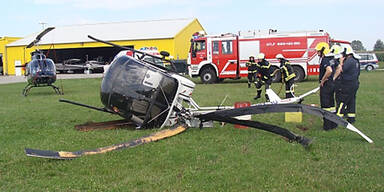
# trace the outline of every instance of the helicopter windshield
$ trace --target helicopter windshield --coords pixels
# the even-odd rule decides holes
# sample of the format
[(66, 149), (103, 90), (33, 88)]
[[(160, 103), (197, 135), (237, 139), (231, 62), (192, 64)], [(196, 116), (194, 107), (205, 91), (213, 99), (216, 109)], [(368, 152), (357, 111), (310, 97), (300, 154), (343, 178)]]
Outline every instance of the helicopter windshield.
[(52, 60), (50, 59), (46, 59), (42, 60), (32, 60), (28, 65), (28, 72), (33, 75), (37, 74), (44, 75), (54, 75), (55, 73), (55, 66)]

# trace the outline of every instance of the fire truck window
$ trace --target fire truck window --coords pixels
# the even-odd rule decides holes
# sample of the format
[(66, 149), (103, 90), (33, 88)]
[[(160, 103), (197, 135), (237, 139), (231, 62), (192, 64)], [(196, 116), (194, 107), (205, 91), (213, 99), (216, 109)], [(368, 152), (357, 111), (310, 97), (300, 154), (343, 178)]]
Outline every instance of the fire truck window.
[(233, 50), (232, 49), (232, 41), (222, 41), (222, 54), (232, 54)]
[(195, 43), (195, 49), (193, 49), (197, 52), (203, 50), (207, 49), (206, 48), (205, 41), (198, 41), (196, 42)]
[(214, 41), (212, 45), (213, 54), (219, 54), (219, 42), (218, 41)]

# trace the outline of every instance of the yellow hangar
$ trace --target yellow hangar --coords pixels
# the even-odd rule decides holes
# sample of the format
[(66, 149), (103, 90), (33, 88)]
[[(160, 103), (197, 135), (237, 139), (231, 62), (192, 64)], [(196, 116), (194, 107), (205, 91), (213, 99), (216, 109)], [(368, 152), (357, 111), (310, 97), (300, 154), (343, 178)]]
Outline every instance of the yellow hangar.
[(6, 45), (22, 38), (18, 37), (0, 37), (0, 75), (4, 74), (3, 73), (3, 70), (5, 66), (6, 60), (6, 56), (5, 58), (6, 52), (5, 45), (6, 47)]
[(15, 75), (16, 71), (14, 66), (23, 65), (31, 60), (31, 53), (37, 49), (41, 50), (50, 58), (56, 62), (62, 62), (69, 59), (93, 60), (97, 60), (109, 63), (120, 50), (105, 44), (96, 42), (88, 38), (88, 35), (123, 46), (130, 47), (135, 49), (152, 48), (162, 51), (168, 51), (174, 59), (183, 60), (187, 59), (190, 46), (190, 40), (195, 32), (202, 31), (206, 32), (197, 19), (193, 18), (182, 19), (155, 20), (106, 23), (74, 25), (64, 26), (57, 27), (42, 37), (40, 42), (35, 46), (31, 48), (26, 48), (27, 45), (33, 41), (40, 32), (34, 34), (6, 45), (3, 57), (4, 67), (4, 74), (9, 75)]

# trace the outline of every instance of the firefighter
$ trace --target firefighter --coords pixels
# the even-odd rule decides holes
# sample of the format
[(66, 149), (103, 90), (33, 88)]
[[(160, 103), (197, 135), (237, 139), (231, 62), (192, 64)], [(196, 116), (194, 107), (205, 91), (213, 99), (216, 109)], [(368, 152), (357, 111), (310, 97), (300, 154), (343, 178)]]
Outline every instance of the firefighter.
[(350, 46), (349, 46), (344, 49), (344, 56), (340, 58), (340, 62), (339, 66), (336, 71), (334, 79), (342, 86), (338, 86), (336, 90), (337, 106), (337, 115), (341, 117), (346, 116), (349, 123), (354, 123), (356, 119), (356, 114), (355, 116), (356, 108), (356, 94), (359, 87), (360, 63), (358, 59), (359, 56), (355, 54)]
[(334, 89), (336, 105), (337, 106), (338, 101), (338, 97), (336, 97), (336, 90), (338, 90), (341, 86), (341, 82), (338, 80), (341, 78), (339, 78), (336, 80), (337, 73), (340, 61), (340, 59), (342, 56), (341, 50), (342, 50), (341, 46), (337, 45), (333, 45), (330, 50), (330, 54), (331, 52), (334, 56), (335, 67), (335, 71), (333, 79), (334, 83)]
[[(315, 49), (316, 49), (317, 53), (321, 60), (320, 63), (319, 84), (320, 82), (320, 104), (322, 109), (327, 111), (334, 112), (335, 112), (334, 89), (333, 77), (335, 70), (335, 63), (333, 55), (328, 55), (329, 51), (330, 52), (328, 43), (322, 42), (321, 42), (316, 45)], [(333, 129), (337, 127), (337, 124), (334, 123), (324, 118), (323, 119), (323, 129), (325, 130), (329, 130)]]
[(281, 77), (283, 81), (285, 83), (286, 93), (285, 91), (286, 97), (286, 98), (290, 98), (294, 97), (294, 79), (296, 76), (290, 63), (288, 60), (286, 60), (282, 54), (277, 54), (276, 57), (276, 59), (278, 59), (280, 63), (280, 69)]
[(257, 64), (255, 60), (255, 57), (252, 55), (249, 56), (249, 60), (250, 61), (246, 62), (246, 66), (248, 67), (248, 88), (252, 87), (251, 86), (251, 83), (254, 83), (256, 87), (256, 76), (257, 68)]
[[(271, 65), (266, 59), (265, 61), (265, 56), (263, 53), (259, 53), (257, 57), (257, 79), (256, 83), (257, 93), (256, 97), (254, 97), (255, 100), (259, 98), (260, 98), (261, 93), (262, 91), (261, 89), (262, 85), (265, 85), (265, 90), (269, 89), (270, 86), (272, 82), (271, 73), (272, 67), (271, 69)], [(267, 94), (265, 92), (265, 97), (268, 102), (269, 100), (269, 98)]]

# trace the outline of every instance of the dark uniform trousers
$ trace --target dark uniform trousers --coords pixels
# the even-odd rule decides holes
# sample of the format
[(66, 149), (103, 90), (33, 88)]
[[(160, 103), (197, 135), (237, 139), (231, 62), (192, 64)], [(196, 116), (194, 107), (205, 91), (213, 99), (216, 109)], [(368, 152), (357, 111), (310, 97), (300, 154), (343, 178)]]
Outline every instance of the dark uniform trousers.
[(359, 82), (357, 81), (341, 81), (337, 83), (336, 90), (336, 95), (337, 109), (336, 114), (341, 117), (346, 116), (348, 121), (348, 122), (352, 123), (355, 122), (356, 113), (356, 94), (359, 87)]
[(282, 75), (282, 79), (285, 84), (285, 88), (286, 98), (293, 98), (294, 96), (294, 89), (293, 85), (294, 83), (294, 79), (296, 76), (294, 72), (292, 67), (291, 66), (288, 61), (284, 60), (282, 62), (281, 60), (280, 71)]
[(286, 92), (285, 91), (286, 95), (286, 98), (293, 98), (294, 96), (294, 88), (293, 83), (294, 85), (294, 79), (290, 79), (292, 80), (287, 80), (289, 81), (285, 82), (285, 86)]
[(262, 77), (258, 77), (256, 82), (257, 96), (255, 97), (260, 97), (262, 90), (261, 88), (264, 84), (265, 86), (265, 97), (268, 102), (269, 100), (269, 98), (267, 94), (266, 95), (266, 90), (269, 89), (270, 86), (272, 82), (272, 79), (270, 78), (264, 77), (266, 76), (260, 76)]
[[(320, 104), (322, 109), (331, 112), (335, 112), (336, 108), (335, 109), (334, 92), (334, 85), (333, 81), (329, 80), (328, 81), (327, 80), (321, 88), (320, 86)], [(333, 129), (337, 127), (337, 124), (324, 118), (323, 119), (323, 128), (324, 130), (328, 130)]]
[(257, 70), (256, 63), (252, 62), (248, 62), (246, 63), (248, 66), (248, 88), (250, 88), (251, 84), (251, 83), (255, 83), (256, 86), (257, 76), (256, 78), (257, 72)]

